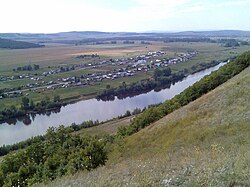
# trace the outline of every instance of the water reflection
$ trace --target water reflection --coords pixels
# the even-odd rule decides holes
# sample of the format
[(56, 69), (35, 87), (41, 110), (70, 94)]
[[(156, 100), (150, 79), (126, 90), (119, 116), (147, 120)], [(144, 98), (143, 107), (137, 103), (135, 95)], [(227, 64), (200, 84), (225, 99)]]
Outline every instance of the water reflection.
[[(69, 126), (73, 123), (79, 124), (87, 120), (94, 120), (104, 121), (118, 116), (124, 114), (128, 110), (132, 111), (136, 108), (142, 109), (150, 105), (163, 102), (164, 101), (172, 98), (184, 90), (191, 85), (198, 81), (206, 75), (210, 74), (212, 71), (217, 70), (220, 66), (225, 65), (222, 63), (216, 66), (189, 76), (181, 81), (171, 85), (164, 89), (159, 90), (155, 90), (132, 97), (123, 98), (123, 99), (114, 96), (113, 101), (99, 101), (96, 99), (91, 99), (64, 106), (59, 110), (47, 112), (42, 114), (31, 114), (25, 118), (12, 120), (0, 125), (0, 146), (4, 144), (12, 144), (16, 142), (24, 140), (33, 136), (40, 135), (44, 134), (48, 128), (52, 126), (57, 127), (61, 125)], [(8, 123), (14, 124), (16, 125), (8, 125)]]
[(1, 124), (5, 124), (5, 123), (9, 125), (15, 125), (19, 122), (23, 122), (24, 125), (29, 125), (34, 121), (35, 121), (36, 116), (39, 115), (47, 116), (48, 117), (52, 115), (50, 114), (55, 114), (60, 113), (61, 109), (62, 108), (56, 108), (58, 109), (54, 109), (50, 111), (46, 111), (37, 113), (31, 113), (27, 115), (15, 118), (13, 118), (6, 120), (6, 122)]

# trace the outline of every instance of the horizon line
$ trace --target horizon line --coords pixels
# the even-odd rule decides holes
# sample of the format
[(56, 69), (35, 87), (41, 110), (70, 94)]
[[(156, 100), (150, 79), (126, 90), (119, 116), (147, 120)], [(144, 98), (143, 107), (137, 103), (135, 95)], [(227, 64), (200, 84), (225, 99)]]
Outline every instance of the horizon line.
[(75, 30), (67, 31), (49, 32), (0, 32), (0, 34), (54, 34), (63, 33), (84, 32), (91, 32), (108, 33), (173, 33), (190, 32), (208, 32), (225, 31), (237, 31), (250, 32), (250, 30), (246, 30), (228, 29), (211, 29), (199, 29), (197, 30), (171, 30), (167, 31), (161, 30), (137, 31), (110, 31), (86, 30)]

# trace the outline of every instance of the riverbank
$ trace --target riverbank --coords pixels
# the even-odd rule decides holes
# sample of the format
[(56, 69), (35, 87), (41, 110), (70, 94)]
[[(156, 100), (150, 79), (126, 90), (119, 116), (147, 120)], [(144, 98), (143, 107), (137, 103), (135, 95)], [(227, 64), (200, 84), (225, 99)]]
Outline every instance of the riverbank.
[[(157, 92), (153, 91), (133, 97), (120, 100), (117, 98), (113, 101), (99, 101), (96, 99), (91, 99), (78, 102), (64, 106), (57, 113), (49, 112), (45, 114), (40, 114), (27, 116), (29, 119), (19, 119), (14, 122), (15, 125), (9, 125), (8, 123), (4, 123), (0, 125), (0, 142), (7, 145), (15, 143), (29, 138), (33, 136), (41, 135), (45, 133), (49, 127), (58, 127), (61, 125), (69, 126), (73, 123), (80, 124), (84, 121), (92, 120), (93, 121), (106, 121), (117, 117), (126, 113), (127, 110), (132, 111), (137, 108), (142, 109), (151, 105), (157, 104), (163, 102), (172, 98), (176, 95), (180, 93), (188, 87), (198, 81), (205, 76), (209, 74), (213, 71), (217, 69), (224, 64), (220, 64), (216, 66), (195, 74), (191, 75), (187, 77), (182, 81), (176, 83), (169, 88)], [(10, 133), (14, 136), (9, 136)]]
[(161, 76), (157, 78), (151, 79), (153, 78), (142, 80), (136, 83), (130, 84), (123, 84), (117, 87), (108, 88), (103, 91), (99, 93), (95, 92), (85, 95), (81, 95), (62, 99), (55, 102), (51, 101), (49, 97), (44, 98), (42, 101), (35, 104), (31, 98), (27, 104), (26, 108), (22, 109), (15, 106), (11, 106), (10, 108), (7, 108), (0, 112), (0, 124), (5, 122), (10, 123), (15, 123), (17, 118), (26, 118), (31, 114), (44, 114), (48, 112), (56, 112), (60, 111), (61, 107), (69, 104), (73, 104), (77, 102), (95, 98), (100, 99), (104, 101), (114, 100), (116, 95), (120, 99), (124, 99), (128, 97), (131, 97), (145, 93), (147, 93), (155, 89), (157, 91), (168, 88), (174, 83), (182, 80), (189, 75), (193, 74), (208, 68), (218, 65), (221, 62), (217, 61), (212, 61), (209, 63), (203, 64), (203, 63), (193, 66), (188, 70), (186, 72), (180, 71), (171, 74), (166, 77), (165, 76)]

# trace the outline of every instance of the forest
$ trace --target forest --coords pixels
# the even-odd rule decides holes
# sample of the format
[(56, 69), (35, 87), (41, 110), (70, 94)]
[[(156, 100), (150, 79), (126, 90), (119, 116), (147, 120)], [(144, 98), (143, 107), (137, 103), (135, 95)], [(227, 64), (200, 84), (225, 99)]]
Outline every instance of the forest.
[(13, 49), (21, 49), (36, 48), (44, 47), (44, 45), (37, 44), (28, 42), (18, 41), (6, 39), (0, 38), (0, 48)]

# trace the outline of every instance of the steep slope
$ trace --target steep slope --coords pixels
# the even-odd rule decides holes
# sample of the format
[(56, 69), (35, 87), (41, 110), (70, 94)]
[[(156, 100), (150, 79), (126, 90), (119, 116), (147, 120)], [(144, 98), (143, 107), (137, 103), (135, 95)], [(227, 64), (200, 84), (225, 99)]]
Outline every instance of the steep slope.
[(47, 186), (250, 186), (250, 180), (250, 93), (250, 67), (239, 74), (219, 87), (184, 107), (166, 116), (160, 120), (137, 133), (121, 141), (113, 147), (113, 150), (109, 156), (109, 160), (105, 167), (99, 168), (90, 172), (82, 172), (72, 176), (68, 176), (57, 180)]

